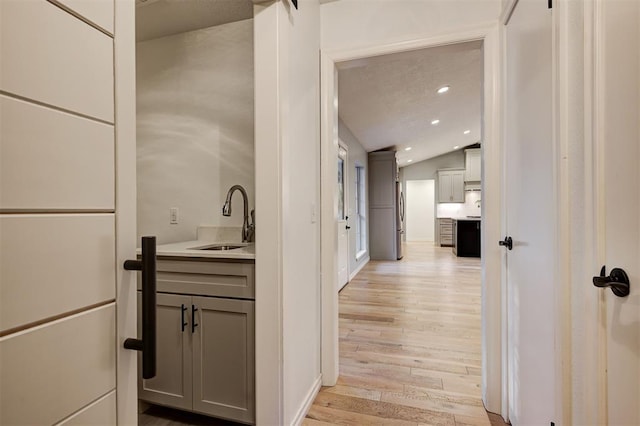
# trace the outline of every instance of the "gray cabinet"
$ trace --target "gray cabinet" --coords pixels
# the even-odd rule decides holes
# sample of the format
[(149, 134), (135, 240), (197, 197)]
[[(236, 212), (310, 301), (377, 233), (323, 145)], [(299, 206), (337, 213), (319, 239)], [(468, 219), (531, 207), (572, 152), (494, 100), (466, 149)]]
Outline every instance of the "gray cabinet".
[(439, 236), (439, 242), (440, 246), (453, 246), (453, 220), (449, 218), (438, 218)]
[(465, 170), (438, 170), (438, 203), (464, 203), (465, 199), (464, 188), (464, 178)]
[(197, 309), (195, 317), (197, 324), (193, 338), (193, 411), (246, 423), (254, 423), (254, 335), (254, 301), (204, 297), (193, 297), (193, 303)]
[(369, 175), (369, 229), (370, 259), (375, 260), (398, 260), (398, 240), (400, 229), (398, 221), (398, 191), (397, 184), (398, 168), (395, 151), (372, 152), (368, 154)]
[(481, 149), (477, 148), (475, 149), (469, 149), (465, 150), (465, 182), (481, 182)]
[(207, 261), (185, 258), (185, 260), (158, 260), (157, 269), (158, 292), (157, 297), (157, 375), (152, 379), (139, 381), (139, 398), (149, 402), (250, 424), (255, 422), (255, 370), (254, 263)]

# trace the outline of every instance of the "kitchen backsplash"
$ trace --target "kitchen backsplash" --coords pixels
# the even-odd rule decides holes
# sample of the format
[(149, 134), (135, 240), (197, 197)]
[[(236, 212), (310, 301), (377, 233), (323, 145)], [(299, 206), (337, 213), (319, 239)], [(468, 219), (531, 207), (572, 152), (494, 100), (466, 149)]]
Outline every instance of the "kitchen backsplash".
[(438, 203), (436, 208), (437, 218), (454, 218), (470, 216), (481, 216), (481, 191), (465, 191), (465, 203)]

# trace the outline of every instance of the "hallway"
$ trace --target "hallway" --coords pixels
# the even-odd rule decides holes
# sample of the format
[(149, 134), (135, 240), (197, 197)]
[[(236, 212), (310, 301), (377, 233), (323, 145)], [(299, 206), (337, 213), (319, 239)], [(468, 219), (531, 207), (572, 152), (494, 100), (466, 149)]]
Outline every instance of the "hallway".
[(336, 387), (324, 387), (317, 397), (303, 425), (339, 424), (370, 425), (374, 424), (405, 425), (429, 424), (440, 425), (489, 425), (490, 421), (481, 401), (481, 371), (480, 258), (455, 258), (450, 248), (434, 247), (432, 243), (407, 243), (405, 257), (399, 262), (371, 262), (340, 292), (340, 374)]

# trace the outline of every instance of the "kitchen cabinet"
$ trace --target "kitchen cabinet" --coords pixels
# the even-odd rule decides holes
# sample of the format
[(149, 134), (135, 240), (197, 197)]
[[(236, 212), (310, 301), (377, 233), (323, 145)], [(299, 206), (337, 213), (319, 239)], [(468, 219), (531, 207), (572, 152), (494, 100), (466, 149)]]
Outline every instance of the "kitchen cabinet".
[(464, 203), (465, 199), (464, 188), (464, 170), (438, 170), (438, 203)]
[(481, 182), (481, 149), (477, 148), (478, 149), (469, 149), (465, 150), (465, 175), (464, 182)]
[(481, 224), (480, 220), (466, 219), (453, 219), (453, 253), (459, 257), (481, 257)]
[(451, 218), (440, 218), (438, 220), (439, 236), (438, 240), (440, 246), (453, 246), (453, 222)]
[(401, 257), (399, 239), (401, 228), (399, 221), (399, 198), (397, 181), (398, 169), (395, 150), (368, 153), (369, 199), (369, 252), (371, 260), (396, 260)]
[(255, 353), (254, 294), (253, 263), (239, 262), (193, 261), (195, 260), (158, 260), (157, 266), (158, 293), (157, 298), (157, 375), (152, 379), (139, 381), (139, 398), (145, 401), (249, 424), (253, 424), (255, 420)]

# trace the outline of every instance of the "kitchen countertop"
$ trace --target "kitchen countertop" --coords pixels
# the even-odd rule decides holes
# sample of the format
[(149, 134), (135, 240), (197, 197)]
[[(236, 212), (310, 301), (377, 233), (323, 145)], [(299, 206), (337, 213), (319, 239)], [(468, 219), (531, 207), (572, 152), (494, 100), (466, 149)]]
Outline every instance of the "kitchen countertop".
[(198, 250), (197, 248), (218, 244), (227, 245), (240, 244), (236, 242), (229, 242), (198, 240), (173, 243), (158, 245), (156, 249), (156, 256), (163, 256), (198, 258), (223, 259), (244, 259), (255, 260), (255, 243), (250, 243), (246, 247), (230, 250), (217, 251), (213, 250)]
[(481, 218), (479, 217), (473, 217), (463, 216), (461, 217), (440, 217), (437, 219), (448, 219), (460, 221), (481, 221)]

